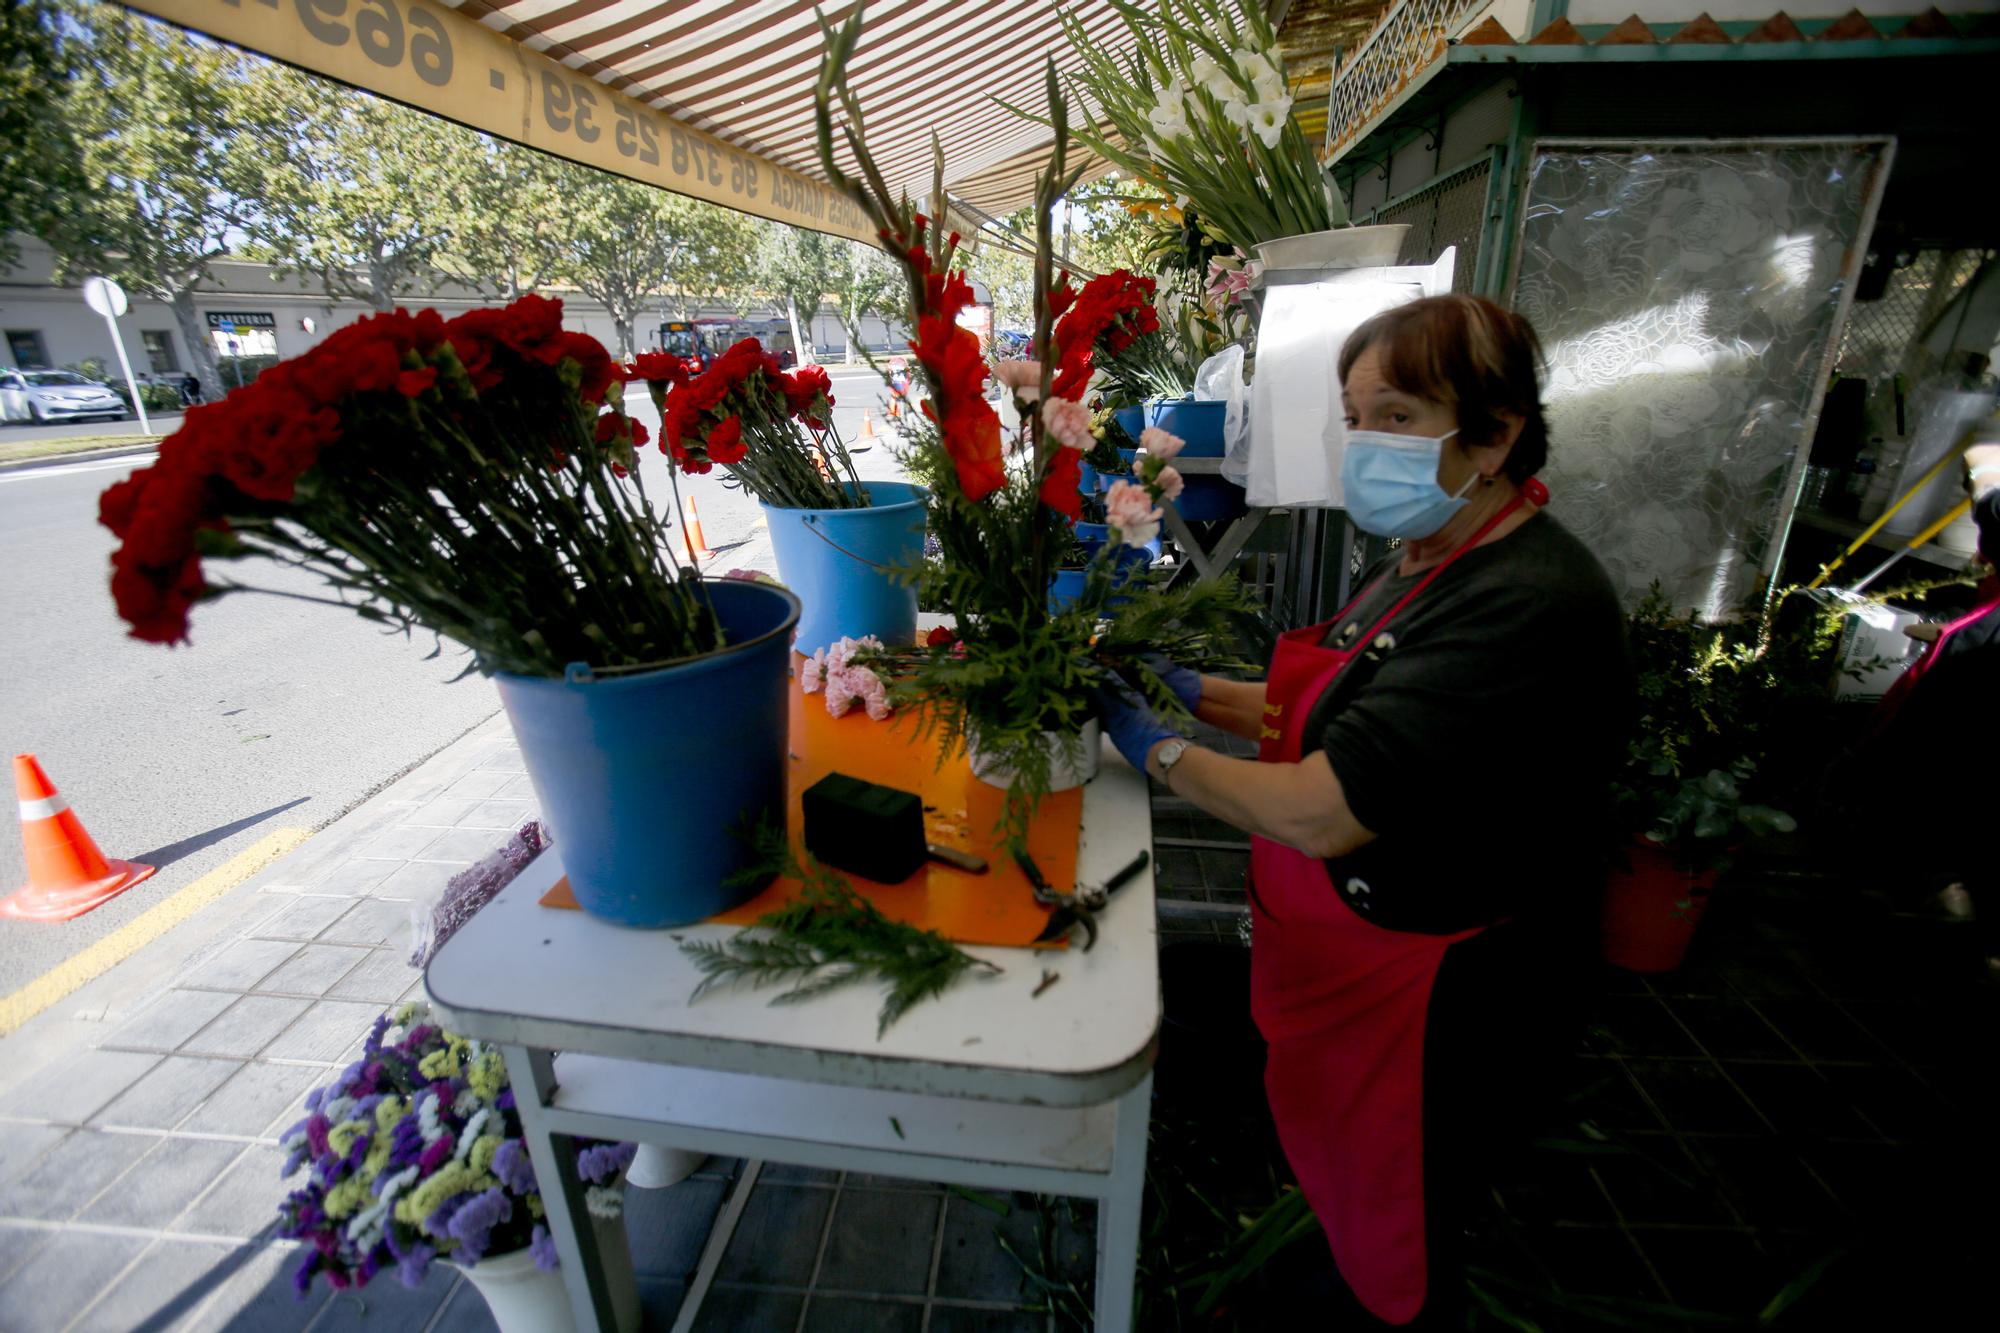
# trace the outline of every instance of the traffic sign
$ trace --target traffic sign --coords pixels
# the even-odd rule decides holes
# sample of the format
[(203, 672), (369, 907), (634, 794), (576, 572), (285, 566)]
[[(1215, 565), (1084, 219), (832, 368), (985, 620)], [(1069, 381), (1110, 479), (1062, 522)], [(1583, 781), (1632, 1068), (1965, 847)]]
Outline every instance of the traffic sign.
[(82, 286), (83, 298), (90, 309), (108, 319), (124, 316), (128, 308), (127, 298), (121, 286), (112, 280), (101, 276), (94, 276), (85, 280)]

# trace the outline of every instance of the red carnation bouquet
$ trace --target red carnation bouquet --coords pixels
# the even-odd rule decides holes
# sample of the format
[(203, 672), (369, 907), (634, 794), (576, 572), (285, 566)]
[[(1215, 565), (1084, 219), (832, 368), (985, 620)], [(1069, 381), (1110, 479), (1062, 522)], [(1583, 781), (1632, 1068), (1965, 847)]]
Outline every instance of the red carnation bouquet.
[(833, 429), (831, 383), (823, 368), (810, 365), (788, 375), (755, 338), (745, 338), (726, 350), (705, 373), (692, 374), (682, 360), (666, 353), (643, 353), (631, 367), (631, 378), (645, 380), (663, 420), (660, 447), (683, 473), (706, 473), (720, 463), (739, 484), (770, 506), (815, 509), (865, 507), (870, 502), (845, 446)]
[(611, 669), (664, 663), (722, 647), (721, 629), (695, 574), (676, 565), (665, 524), (640, 487), (634, 450), (648, 442), (645, 427), (625, 416), (615, 392), (625, 373), (592, 337), (562, 329), (560, 302), (531, 294), (505, 307), (475, 310), (448, 321), (432, 310), (367, 316), (213, 404), (193, 408), (150, 465), (104, 492), (99, 518), (121, 541), (112, 558), (112, 592), (134, 638), (170, 644), (188, 641), (190, 609), (198, 602), (256, 588), (219, 576), (209, 562), (258, 556), (318, 574), (332, 592), (325, 600), (405, 630), (419, 626), (473, 648), (481, 670), (559, 677), (571, 661)]

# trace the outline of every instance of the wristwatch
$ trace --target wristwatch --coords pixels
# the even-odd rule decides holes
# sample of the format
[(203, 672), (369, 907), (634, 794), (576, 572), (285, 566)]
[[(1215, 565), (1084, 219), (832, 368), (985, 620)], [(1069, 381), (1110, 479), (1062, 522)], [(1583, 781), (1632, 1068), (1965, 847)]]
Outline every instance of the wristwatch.
[(1190, 747), (1190, 742), (1179, 737), (1165, 741), (1156, 752), (1156, 759), (1163, 783), (1168, 777), (1173, 767), (1183, 756)]

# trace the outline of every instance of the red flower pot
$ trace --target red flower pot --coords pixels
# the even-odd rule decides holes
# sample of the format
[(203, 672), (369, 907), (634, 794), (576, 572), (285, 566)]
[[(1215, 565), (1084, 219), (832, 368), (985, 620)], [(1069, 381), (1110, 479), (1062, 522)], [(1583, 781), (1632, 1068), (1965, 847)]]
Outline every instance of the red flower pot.
[(1682, 963), (1716, 880), (1713, 869), (1691, 875), (1679, 866), (1671, 850), (1641, 838), (1627, 849), (1627, 867), (1613, 871), (1606, 881), (1601, 918), (1601, 954), (1606, 962), (1637, 973), (1660, 973), (1670, 971)]

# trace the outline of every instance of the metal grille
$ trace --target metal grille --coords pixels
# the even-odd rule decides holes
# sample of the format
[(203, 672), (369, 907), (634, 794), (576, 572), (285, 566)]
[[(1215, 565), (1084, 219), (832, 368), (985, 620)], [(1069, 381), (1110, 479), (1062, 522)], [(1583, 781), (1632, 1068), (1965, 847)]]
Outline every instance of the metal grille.
[(1985, 253), (1978, 250), (1928, 250), (1919, 252), (1909, 265), (1892, 273), (1880, 300), (1853, 303), (1843, 335), (1836, 369), (1841, 375), (1879, 380), (1903, 370), (1912, 345), (1978, 269)]
[(1488, 6), (1492, 0), (1404, 0), (1385, 16), (1337, 74), (1330, 94), (1327, 127), (1329, 158), (1357, 135), (1370, 116), (1394, 97), (1415, 75), (1445, 52), (1448, 39), (1467, 19)]
[(1403, 264), (1431, 263), (1447, 246), (1458, 246), (1452, 290), (1465, 293), (1473, 290), (1488, 194), (1491, 157), (1475, 162), (1399, 200), (1394, 200), (1358, 220), (1366, 224), (1410, 223), (1398, 261)]

